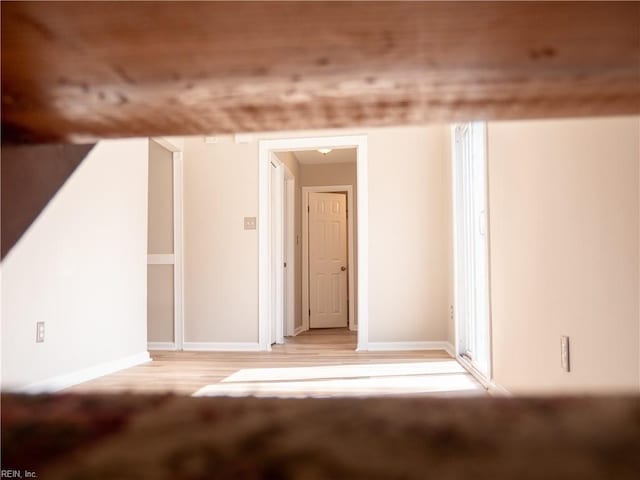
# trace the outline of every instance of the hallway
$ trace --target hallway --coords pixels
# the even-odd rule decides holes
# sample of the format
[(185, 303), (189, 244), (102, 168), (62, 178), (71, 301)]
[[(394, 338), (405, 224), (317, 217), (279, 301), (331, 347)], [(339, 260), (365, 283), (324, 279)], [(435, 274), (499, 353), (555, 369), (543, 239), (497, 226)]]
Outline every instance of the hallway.
[(185, 352), (161, 351), (151, 352), (152, 362), (99, 378), (70, 388), (67, 392), (118, 392), (129, 391), (139, 393), (172, 392), (178, 394), (202, 396), (317, 397), (414, 396), (453, 396), (484, 395), (485, 391), (462, 367), (445, 352), (440, 350), (389, 352), (355, 352), (356, 333), (345, 329), (323, 329), (310, 331), (286, 339), (285, 345), (274, 345), (272, 352)]

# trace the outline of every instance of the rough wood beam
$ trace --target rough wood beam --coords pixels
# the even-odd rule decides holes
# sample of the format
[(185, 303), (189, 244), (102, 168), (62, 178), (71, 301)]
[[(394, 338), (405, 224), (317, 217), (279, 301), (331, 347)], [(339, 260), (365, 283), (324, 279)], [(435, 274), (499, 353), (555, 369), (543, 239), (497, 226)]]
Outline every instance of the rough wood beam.
[(74, 3), (2, 2), (2, 114), (3, 142), (72, 142), (137, 135), (193, 134), (415, 123), (464, 119), (503, 119), (640, 113), (640, 2), (462, 3), (380, 2), (192, 3), (182, 2)]

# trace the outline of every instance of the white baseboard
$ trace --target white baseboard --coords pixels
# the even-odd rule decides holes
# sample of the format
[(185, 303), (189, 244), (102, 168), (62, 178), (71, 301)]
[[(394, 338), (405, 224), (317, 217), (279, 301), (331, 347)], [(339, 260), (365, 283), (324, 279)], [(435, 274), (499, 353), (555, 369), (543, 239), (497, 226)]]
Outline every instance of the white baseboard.
[(253, 343), (247, 342), (248, 343), (240, 342), (183, 342), (183, 351), (216, 351), (220, 352), (231, 351), (261, 351), (260, 346), (258, 342)]
[(416, 341), (412, 342), (369, 342), (366, 346), (359, 347), (358, 350), (367, 351), (397, 351), (420, 350), (443, 350), (450, 354), (453, 352), (453, 347), (449, 342), (443, 341)]
[(174, 342), (148, 342), (147, 346), (148, 350), (176, 350), (176, 346)]
[(90, 367), (66, 374), (61, 375), (37, 382), (16, 389), (17, 392), (34, 394), (56, 392), (72, 386), (92, 380), (115, 372), (152, 361), (148, 352), (144, 351), (137, 354), (112, 361), (106, 362)]
[(448, 342), (442, 342), (445, 344), (444, 347), (444, 348), (451, 357), (454, 358), (456, 357), (455, 350), (455, 349), (452, 343)]
[(490, 380), (487, 385), (487, 389), (488, 393), (492, 396), (503, 397), (511, 397), (514, 395), (505, 388), (505, 387)]
[(296, 336), (305, 331), (307, 331), (306, 330), (304, 326), (305, 325), (301, 325), (301, 326), (295, 328), (293, 334), (293, 336)]
[(358, 329), (358, 328), (357, 324), (349, 324), (349, 330), (352, 331), (357, 331)]

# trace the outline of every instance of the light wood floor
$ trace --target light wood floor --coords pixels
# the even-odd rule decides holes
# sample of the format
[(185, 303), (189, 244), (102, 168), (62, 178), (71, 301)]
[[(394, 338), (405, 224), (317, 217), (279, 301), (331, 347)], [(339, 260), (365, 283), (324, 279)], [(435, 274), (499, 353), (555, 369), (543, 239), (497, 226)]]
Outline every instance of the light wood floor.
[(418, 395), (484, 395), (484, 389), (444, 351), (360, 352), (356, 352), (356, 334), (346, 329), (324, 329), (310, 331), (287, 339), (285, 345), (274, 345), (272, 352), (191, 352), (151, 351), (152, 362), (131, 368), (75, 386), (67, 390), (71, 392), (118, 392), (129, 391), (139, 393), (173, 392), (179, 394), (206, 396), (233, 395), (279, 396), (296, 397), (310, 396), (325, 397), (337, 396)]

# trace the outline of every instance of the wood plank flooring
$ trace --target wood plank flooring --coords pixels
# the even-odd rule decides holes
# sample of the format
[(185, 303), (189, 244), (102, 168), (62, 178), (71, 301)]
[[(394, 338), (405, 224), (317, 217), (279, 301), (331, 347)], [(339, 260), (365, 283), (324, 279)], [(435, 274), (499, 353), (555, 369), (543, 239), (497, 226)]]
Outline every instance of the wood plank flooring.
[(346, 329), (324, 329), (310, 331), (287, 339), (285, 345), (274, 345), (272, 352), (191, 352), (157, 351), (151, 352), (152, 362), (131, 368), (72, 387), (68, 392), (125, 392), (148, 393), (169, 392), (186, 395), (213, 396), (270, 396), (303, 397), (363, 396), (484, 395), (484, 389), (444, 351), (356, 352), (356, 334)]

